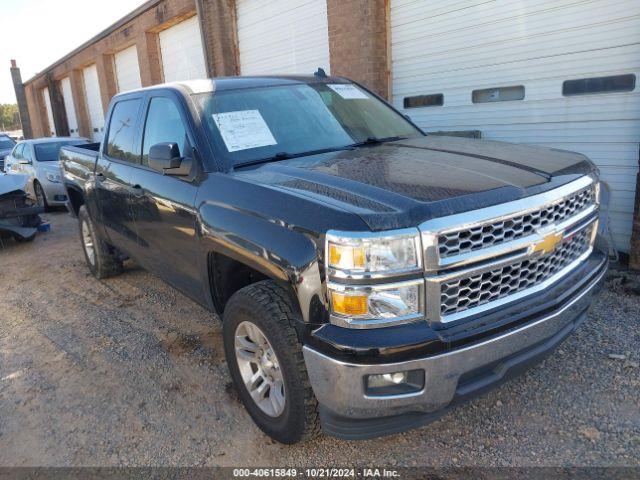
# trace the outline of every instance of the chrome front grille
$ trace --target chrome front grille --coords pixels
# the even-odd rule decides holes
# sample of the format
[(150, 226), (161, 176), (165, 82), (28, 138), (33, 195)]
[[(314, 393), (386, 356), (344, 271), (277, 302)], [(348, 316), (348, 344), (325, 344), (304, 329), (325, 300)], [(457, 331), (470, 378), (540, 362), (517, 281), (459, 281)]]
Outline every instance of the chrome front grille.
[(558, 188), (515, 201), (427, 221), (419, 226), (424, 252), (426, 292), (426, 318), (429, 322), (442, 324), (457, 321), (518, 300), (539, 291), (556, 282), (586, 259), (592, 251), (598, 224), (599, 186), (592, 176), (584, 176)]
[(441, 284), (441, 316), (455, 314), (485, 304), (530, 288), (545, 281), (573, 262), (590, 249), (593, 224), (581, 230), (551, 253), (537, 258), (533, 258), (502, 266), (498, 268)]
[(444, 233), (438, 236), (438, 249), (440, 258), (445, 258), (479, 250), (527, 236), (539, 229), (555, 223), (559, 223), (579, 213), (595, 203), (595, 192), (592, 185), (584, 189), (543, 207), (521, 214), (505, 218), (492, 222), (454, 231)]

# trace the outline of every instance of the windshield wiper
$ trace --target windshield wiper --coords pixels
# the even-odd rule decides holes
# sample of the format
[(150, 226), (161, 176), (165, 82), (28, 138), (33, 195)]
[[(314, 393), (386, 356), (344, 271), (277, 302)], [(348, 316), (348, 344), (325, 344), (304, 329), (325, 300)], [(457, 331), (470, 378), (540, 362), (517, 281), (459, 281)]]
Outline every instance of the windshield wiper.
[(327, 148), (295, 153), (279, 152), (272, 156), (240, 163), (234, 165), (234, 168), (242, 167), (290, 159), (319, 154), (351, 149), (353, 145), (347, 145), (347, 146)]
[(369, 137), (365, 140), (360, 142), (355, 143), (350, 145), (350, 147), (357, 147), (371, 145), (379, 145), (387, 142), (391, 142), (399, 140), (403, 140), (407, 137), (397, 136), (391, 136), (389, 137), (384, 137), (380, 138), (376, 137)]

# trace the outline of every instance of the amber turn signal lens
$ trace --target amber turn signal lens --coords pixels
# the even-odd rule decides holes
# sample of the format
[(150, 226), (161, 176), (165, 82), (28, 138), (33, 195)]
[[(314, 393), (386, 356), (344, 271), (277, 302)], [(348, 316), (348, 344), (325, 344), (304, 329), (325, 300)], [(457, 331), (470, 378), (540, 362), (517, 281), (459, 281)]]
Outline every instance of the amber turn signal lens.
[(343, 245), (329, 244), (329, 264), (334, 267), (350, 269), (359, 268), (364, 268), (365, 262), (365, 258), (364, 249), (360, 247), (342, 246)]
[(347, 295), (337, 292), (331, 292), (333, 311), (338, 314), (345, 315), (364, 315), (368, 313), (367, 298), (365, 295)]

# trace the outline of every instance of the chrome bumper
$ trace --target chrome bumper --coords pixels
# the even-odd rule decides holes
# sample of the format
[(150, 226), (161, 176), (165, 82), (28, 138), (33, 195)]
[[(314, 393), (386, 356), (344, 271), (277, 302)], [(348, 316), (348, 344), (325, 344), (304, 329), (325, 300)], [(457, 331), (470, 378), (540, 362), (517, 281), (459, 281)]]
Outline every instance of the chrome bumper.
[[(577, 322), (591, 302), (606, 272), (601, 263), (596, 275), (578, 295), (556, 312), (515, 330), (473, 345), (435, 356), (396, 363), (367, 365), (343, 362), (325, 355), (307, 346), (302, 349), (310, 381), (316, 397), (321, 405), (339, 416), (362, 419), (391, 416), (411, 412), (434, 412), (448, 406), (455, 397), (467, 393), (459, 385), (459, 379), (464, 374), (504, 360), (500, 367), (494, 368), (490, 379), (485, 381), (483, 387), (496, 383), (505, 375), (514, 362), (513, 357), (547, 341), (546, 349), (551, 350), (576, 327)], [(421, 391), (408, 394), (381, 396), (368, 396), (365, 391), (365, 375), (382, 374), (415, 369), (425, 370), (425, 385)], [(522, 357), (527, 357), (527, 353), (523, 353)]]

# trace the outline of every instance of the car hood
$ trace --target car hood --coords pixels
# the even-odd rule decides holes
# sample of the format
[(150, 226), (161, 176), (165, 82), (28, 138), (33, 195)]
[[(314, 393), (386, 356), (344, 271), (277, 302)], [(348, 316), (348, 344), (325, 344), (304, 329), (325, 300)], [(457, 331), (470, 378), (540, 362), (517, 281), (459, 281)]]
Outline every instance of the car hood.
[(11, 153), (12, 149), (0, 149), (0, 159), (2, 159), (7, 156)]
[(232, 174), (242, 179), (310, 198), (342, 208), (360, 216), (371, 230), (381, 230), (414, 226), (428, 219), (489, 206), (533, 195), (559, 186), (594, 171), (595, 166), (584, 156), (577, 153), (508, 143), (450, 137), (428, 136), (418, 138), (286, 160), (238, 169)]
[(59, 161), (49, 161), (45, 162), (37, 162), (36, 168), (39, 172), (44, 173), (48, 172), (57, 173), (61, 173), (61, 165)]

